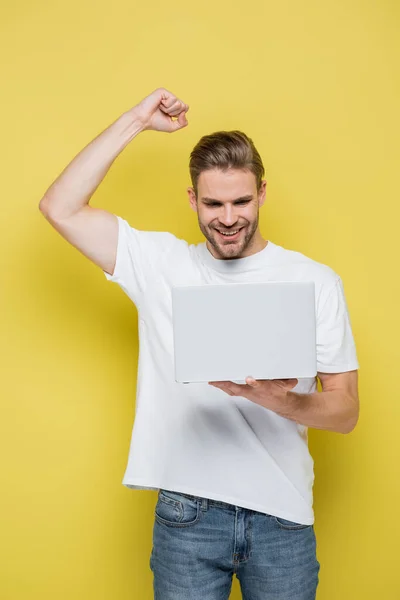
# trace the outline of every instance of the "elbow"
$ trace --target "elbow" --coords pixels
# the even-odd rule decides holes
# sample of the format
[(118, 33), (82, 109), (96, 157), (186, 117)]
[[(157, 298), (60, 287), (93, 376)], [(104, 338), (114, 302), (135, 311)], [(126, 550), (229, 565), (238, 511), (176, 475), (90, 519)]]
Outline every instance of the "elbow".
[(39, 204), (39, 209), (41, 213), (46, 219), (48, 221), (51, 223), (55, 222), (54, 210), (50, 209), (49, 200), (45, 195), (41, 200)]
[(355, 428), (358, 422), (359, 418), (359, 414), (357, 411), (357, 414), (352, 416), (352, 418), (347, 420), (343, 425), (341, 429), (340, 433), (347, 434), (351, 433)]
[(39, 203), (39, 208), (40, 212), (44, 215), (46, 215), (47, 211), (47, 201), (46, 197), (43, 197)]
[(356, 425), (356, 423), (351, 423), (353, 424), (346, 424), (343, 428), (342, 426), (341, 430), (338, 432), (344, 434), (348, 434), (352, 432), (354, 429)]

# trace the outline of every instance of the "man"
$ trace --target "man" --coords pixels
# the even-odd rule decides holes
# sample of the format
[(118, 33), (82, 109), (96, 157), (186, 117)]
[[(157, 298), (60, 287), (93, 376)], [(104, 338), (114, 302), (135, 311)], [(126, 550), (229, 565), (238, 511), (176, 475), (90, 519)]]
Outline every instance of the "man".
[[(263, 163), (252, 141), (242, 132), (220, 132), (202, 137), (190, 155), (191, 186), (187, 192), (207, 242), (193, 246), (169, 233), (136, 230), (120, 217), (90, 206), (88, 202), (117, 156), (134, 137), (146, 130), (174, 132), (187, 126), (188, 105), (161, 87), (128, 111), (83, 149), (49, 188), (40, 203), (42, 213), (61, 235), (103, 270), (107, 279), (118, 283), (138, 308), (140, 347), (135, 421), (124, 484), (129, 488), (158, 490), (150, 564), (154, 577), (154, 597), (159, 600), (221, 600), (229, 598), (233, 573), (239, 578), (244, 600), (314, 600), (320, 567), (317, 557), (312, 504), (313, 462), (307, 447), (307, 427), (347, 433), (353, 430), (358, 419), (357, 358), (341, 279), (331, 268), (263, 239), (258, 226), (258, 215), (266, 194)], [(273, 280), (314, 280), (316, 290), (318, 375), (323, 391), (317, 392), (316, 379), (257, 381), (249, 377), (243, 387), (227, 381), (183, 386), (174, 380), (171, 287), (177, 285), (222, 284)], [(234, 329), (246, 326), (246, 315), (238, 314)]]

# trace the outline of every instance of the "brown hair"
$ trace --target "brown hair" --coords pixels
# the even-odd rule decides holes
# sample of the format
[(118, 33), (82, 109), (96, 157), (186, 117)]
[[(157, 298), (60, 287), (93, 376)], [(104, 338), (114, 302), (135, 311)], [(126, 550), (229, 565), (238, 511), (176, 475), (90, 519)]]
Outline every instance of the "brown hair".
[(235, 129), (234, 131), (219, 131), (202, 137), (191, 152), (190, 157), (189, 167), (192, 183), (196, 196), (198, 179), (202, 171), (218, 168), (224, 171), (231, 168), (251, 171), (256, 176), (257, 191), (259, 191), (265, 170), (260, 156), (251, 139), (244, 133)]

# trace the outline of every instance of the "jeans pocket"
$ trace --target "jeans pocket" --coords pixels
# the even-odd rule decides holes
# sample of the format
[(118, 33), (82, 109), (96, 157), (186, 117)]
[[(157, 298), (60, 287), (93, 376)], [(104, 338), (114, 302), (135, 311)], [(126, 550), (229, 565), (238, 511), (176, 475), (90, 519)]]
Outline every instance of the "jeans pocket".
[(281, 518), (281, 517), (274, 516), (273, 518), (275, 522), (281, 529), (290, 530), (301, 530), (308, 529), (313, 527), (313, 525), (302, 524)]
[(155, 518), (157, 522), (172, 527), (188, 527), (197, 523), (200, 518), (200, 500), (193, 500), (177, 493), (164, 490), (160, 490), (155, 510)]

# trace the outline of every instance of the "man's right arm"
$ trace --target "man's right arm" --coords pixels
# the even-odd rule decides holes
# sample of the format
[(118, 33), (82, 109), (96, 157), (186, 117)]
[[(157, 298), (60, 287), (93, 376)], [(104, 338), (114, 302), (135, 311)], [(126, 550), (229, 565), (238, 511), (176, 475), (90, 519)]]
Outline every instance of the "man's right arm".
[[(136, 135), (145, 130), (173, 132), (187, 125), (186, 114), (189, 107), (163, 88), (159, 88), (132, 109), (121, 116), (82, 150), (63, 171), (45, 193), (39, 204), (42, 214), (63, 237), (103, 270), (112, 275), (115, 267), (118, 237), (118, 222), (115, 216), (107, 211), (89, 206), (90, 199), (110, 168), (115, 159)], [(171, 117), (178, 117), (175, 122)]]

